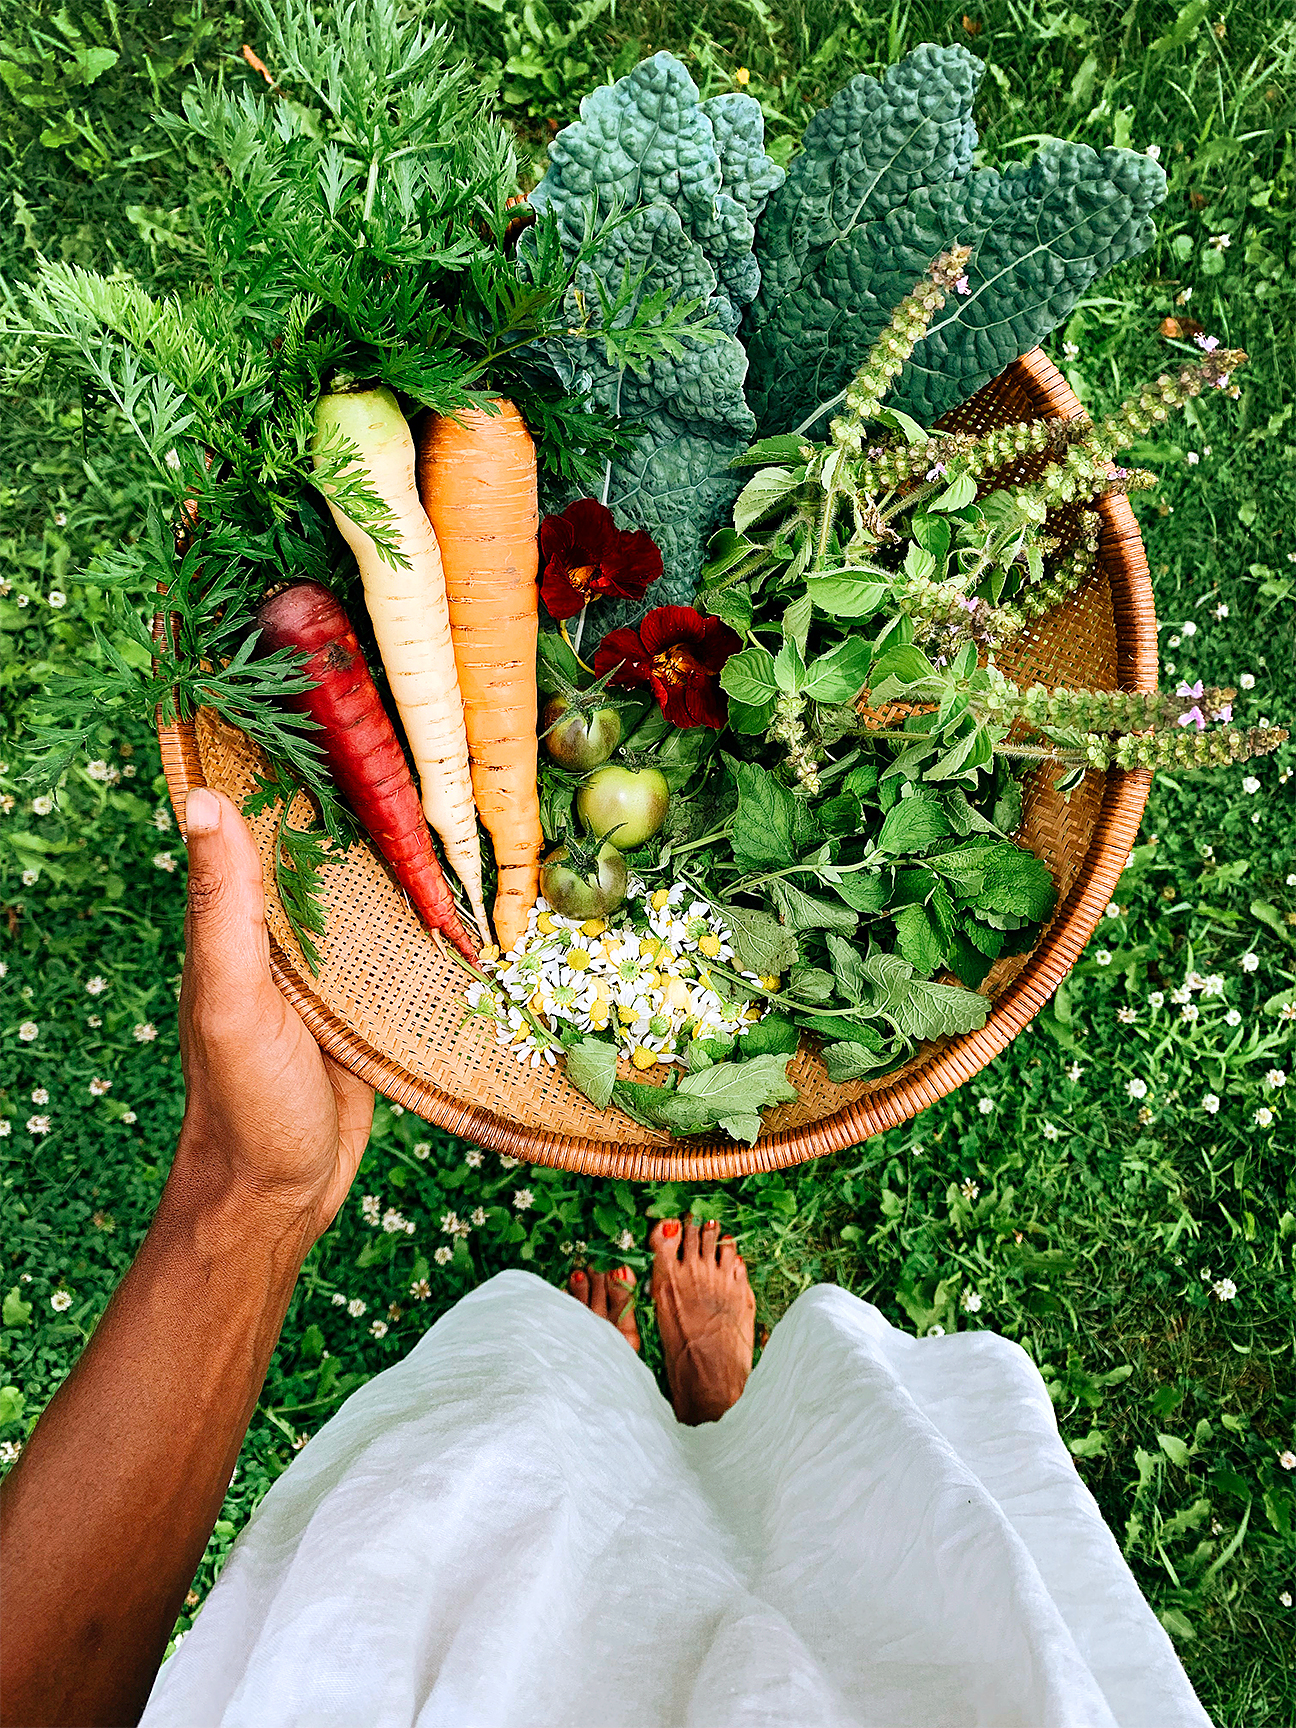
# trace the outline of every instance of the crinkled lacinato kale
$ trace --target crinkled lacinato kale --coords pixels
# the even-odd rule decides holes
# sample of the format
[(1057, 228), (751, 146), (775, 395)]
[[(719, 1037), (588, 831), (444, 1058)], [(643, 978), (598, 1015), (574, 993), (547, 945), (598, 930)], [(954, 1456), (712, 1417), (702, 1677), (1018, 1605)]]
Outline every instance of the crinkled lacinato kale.
[(551, 355), (562, 376), (584, 375), (596, 402), (644, 428), (630, 456), (611, 469), (607, 499), (622, 526), (647, 528), (663, 550), (666, 572), (640, 605), (603, 609), (600, 629), (636, 619), (652, 605), (690, 600), (696, 588), (706, 539), (723, 518), (741, 483), (728, 464), (749, 441), (755, 424), (742, 392), (747, 359), (733, 332), (759, 285), (753, 225), (783, 173), (764, 153), (762, 111), (753, 99), (734, 93), (703, 104), (686, 69), (668, 53), (658, 53), (614, 85), (597, 90), (581, 103), (581, 120), (561, 131), (550, 146), (550, 168), (529, 200), (537, 210), (553, 212), (565, 244), (574, 254), (590, 220), (622, 215), (593, 261), (582, 266), (574, 288), (587, 307), (598, 305), (596, 277), (612, 297), (638, 277), (641, 298), (665, 290), (673, 303), (696, 299), (720, 332), (711, 342), (684, 338), (679, 355), (655, 359), (642, 373), (610, 369), (596, 343), (569, 343)]
[(1055, 327), (1099, 276), (1147, 247), (1154, 233), (1150, 212), (1164, 197), (1164, 174), (1150, 159), (1130, 151), (1052, 142), (1031, 161), (1005, 170), (968, 173), (976, 135), (969, 116), (981, 65), (963, 49), (923, 46), (878, 80), (856, 77), (807, 130), (803, 148), (760, 224), (756, 253), (762, 285), (741, 326), (750, 364), (747, 393), (762, 433), (789, 431), (834, 397), (861, 363), (896, 306), (934, 257), (956, 242), (971, 246), (966, 295), (954, 295), (917, 350), (889, 401), (927, 424), (967, 397)]

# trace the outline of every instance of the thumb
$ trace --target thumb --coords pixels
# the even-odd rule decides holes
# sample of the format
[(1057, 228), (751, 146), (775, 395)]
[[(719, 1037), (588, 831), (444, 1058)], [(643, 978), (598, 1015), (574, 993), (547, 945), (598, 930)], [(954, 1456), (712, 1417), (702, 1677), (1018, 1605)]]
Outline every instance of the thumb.
[(197, 787), (188, 794), (184, 814), (188, 855), (188, 894), (186, 916), (186, 968), (192, 971), (194, 988), (213, 1001), (242, 1002), (268, 977), (269, 949), (261, 862), (253, 836), (237, 807), (225, 795)]

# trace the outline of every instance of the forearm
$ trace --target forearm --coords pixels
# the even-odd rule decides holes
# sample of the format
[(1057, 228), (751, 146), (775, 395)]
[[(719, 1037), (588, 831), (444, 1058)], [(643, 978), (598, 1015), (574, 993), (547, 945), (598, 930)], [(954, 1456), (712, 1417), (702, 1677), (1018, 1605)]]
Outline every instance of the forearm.
[(6, 1580), (0, 1711), (4, 1724), (77, 1726), (133, 1723), (141, 1712), (172, 1626), (216, 1519), (313, 1231), (306, 1219), (267, 1209), (211, 1172), (224, 1161), (182, 1144), (154, 1224), (77, 1365), (44, 1413), (4, 1489), (1, 1540)]

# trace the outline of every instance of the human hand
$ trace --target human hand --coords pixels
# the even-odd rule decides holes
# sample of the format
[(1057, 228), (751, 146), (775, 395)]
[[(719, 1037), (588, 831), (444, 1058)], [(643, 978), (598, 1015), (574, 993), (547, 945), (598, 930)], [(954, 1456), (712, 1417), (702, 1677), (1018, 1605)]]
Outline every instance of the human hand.
[(373, 1090), (325, 1055), (272, 980), (261, 863), (253, 837), (235, 805), (223, 795), (201, 787), (189, 793), (185, 811), (189, 868), (185, 958), (178, 1018), (187, 1105), (175, 1164), (192, 1180), (243, 1196), (313, 1242), (330, 1225), (350, 1188), (369, 1135), (373, 1109)]

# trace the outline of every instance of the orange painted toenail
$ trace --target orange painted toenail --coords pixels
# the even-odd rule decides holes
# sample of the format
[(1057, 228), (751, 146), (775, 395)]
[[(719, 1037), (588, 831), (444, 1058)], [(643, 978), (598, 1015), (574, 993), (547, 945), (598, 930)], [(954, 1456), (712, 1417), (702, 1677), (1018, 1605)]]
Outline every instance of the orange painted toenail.
[(705, 1228), (710, 1229), (718, 1228), (717, 1220), (711, 1219), (707, 1221)]
[(678, 1234), (680, 1226), (678, 1220), (674, 1219), (669, 1219), (664, 1221), (661, 1227), (661, 1233), (664, 1238), (672, 1238)]
[(585, 1275), (584, 1271), (579, 1269), (574, 1271), (571, 1275), (572, 1282), (579, 1283), (585, 1281)]

